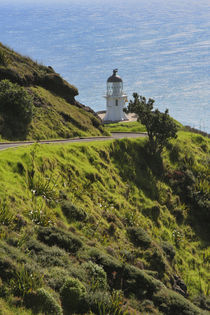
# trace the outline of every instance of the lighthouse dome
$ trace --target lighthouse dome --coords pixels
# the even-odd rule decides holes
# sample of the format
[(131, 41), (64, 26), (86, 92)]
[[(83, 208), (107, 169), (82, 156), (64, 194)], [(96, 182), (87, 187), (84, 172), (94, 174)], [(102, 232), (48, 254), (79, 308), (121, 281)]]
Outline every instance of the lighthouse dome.
[(108, 83), (119, 82), (123, 82), (121, 77), (117, 75), (118, 69), (114, 69), (113, 72), (112, 76), (109, 77), (107, 81)]

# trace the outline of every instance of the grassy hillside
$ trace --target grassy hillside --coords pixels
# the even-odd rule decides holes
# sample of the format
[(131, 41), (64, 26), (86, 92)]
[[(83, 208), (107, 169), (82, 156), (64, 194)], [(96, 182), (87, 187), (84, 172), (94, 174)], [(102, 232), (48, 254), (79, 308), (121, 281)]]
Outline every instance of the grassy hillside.
[[(0, 105), (0, 138), (12, 140), (23, 139), (38, 139), (61, 138), (80, 136), (98, 135), (107, 134), (101, 125), (101, 121), (91, 109), (79, 103), (75, 100), (75, 96), (78, 95), (78, 90), (60, 77), (52, 68), (41, 65), (35, 62), (28, 57), (24, 57), (5, 46), (0, 43), (0, 81), (6, 79), (13, 83), (15, 89), (17, 85), (23, 87), (25, 91), (32, 99), (32, 110), (33, 114), (31, 123), (25, 129), (27, 130), (19, 134), (17, 132), (11, 133), (9, 129), (14, 127), (10, 126), (5, 118)], [(14, 121), (19, 118), (15, 116), (11, 119)]]
[[(149, 157), (144, 148), (146, 139), (109, 141), (108, 142), (60, 145), (37, 145), (0, 152), (0, 297), (0, 310), (5, 314), (29, 314), (33, 313), (52, 314), (127, 314), (157, 314), (205, 314), (209, 308), (207, 297), (209, 293), (208, 272), (209, 253), (208, 200), (209, 179), (207, 175), (208, 167), (209, 139), (198, 135), (179, 131), (178, 139), (172, 141), (165, 152), (162, 161)], [(37, 93), (43, 93), (42, 89), (38, 88)], [(47, 92), (44, 97), (51, 97)]]

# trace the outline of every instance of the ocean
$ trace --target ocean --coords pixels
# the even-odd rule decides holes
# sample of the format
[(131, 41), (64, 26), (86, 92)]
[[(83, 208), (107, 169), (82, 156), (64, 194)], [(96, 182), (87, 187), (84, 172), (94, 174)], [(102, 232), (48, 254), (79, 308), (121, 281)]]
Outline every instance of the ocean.
[(134, 91), (146, 97), (155, 99), (155, 106), (162, 111), (169, 108), (169, 114), (182, 123), (210, 133), (210, 0), (116, 0), (54, 0), (48, 1), (42, 0), (0, 0), (0, 41), (22, 54), (26, 55), (43, 64), (52, 66), (61, 76), (80, 90), (77, 100), (97, 111), (104, 110), (106, 105), (103, 96), (106, 90), (106, 80), (111, 75), (114, 68), (118, 68), (118, 74), (122, 77), (124, 84), (124, 89), (130, 100)]

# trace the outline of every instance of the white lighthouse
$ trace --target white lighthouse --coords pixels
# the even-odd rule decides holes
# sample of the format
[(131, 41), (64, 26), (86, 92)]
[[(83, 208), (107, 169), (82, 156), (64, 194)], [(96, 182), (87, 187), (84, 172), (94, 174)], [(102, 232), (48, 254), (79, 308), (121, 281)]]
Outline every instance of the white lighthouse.
[(123, 88), (123, 80), (117, 74), (118, 70), (114, 68), (112, 76), (109, 77), (107, 81), (107, 92), (105, 97), (106, 99), (106, 103), (107, 109), (105, 117), (103, 119), (104, 123), (113, 122), (128, 120), (128, 118), (124, 112), (123, 111), (124, 106), (125, 108), (125, 103), (127, 100), (127, 95), (124, 93)]

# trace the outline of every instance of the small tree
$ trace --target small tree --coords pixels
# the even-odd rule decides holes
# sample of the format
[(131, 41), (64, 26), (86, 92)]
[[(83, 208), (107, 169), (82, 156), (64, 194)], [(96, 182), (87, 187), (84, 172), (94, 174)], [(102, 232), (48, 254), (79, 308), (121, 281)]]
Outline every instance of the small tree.
[(2, 80), (0, 83), (0, 116), (2, 117), (3, 125), (1, 128), (2, 136), (10, 138), (15, 138), (24, 136), (28, 126), (32, 119), (33, 101), (31, 95), (27, 92), (25, 88), (13, 83), (8, 80)]
[(148, 135), (149, 139), (148, 146), (150, 154), (155, 155), (160, 155), (163, 149), (167, 144), (170, 138), (176, 138), (177, 126), (169, 115), (167, 108), (163, 114), (157, 109), (153, 111), (153, 105), (155, 101), (152, 99), (146, 100), (146, 98), (137, 94), (138, 93), (133, 93), (134, 100), (129, 102), (128, 106), (125, 110), (126, 113), (133, 113), (137, 114), (138, 118), (137, 120), (141, 122), (146, 128)]

